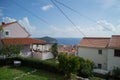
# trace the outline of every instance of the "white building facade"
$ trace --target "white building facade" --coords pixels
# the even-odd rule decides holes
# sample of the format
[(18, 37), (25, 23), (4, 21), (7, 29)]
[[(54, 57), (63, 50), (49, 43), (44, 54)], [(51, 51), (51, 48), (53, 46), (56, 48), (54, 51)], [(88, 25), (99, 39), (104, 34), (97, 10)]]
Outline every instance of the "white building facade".
[(110, 71), (117, 67), (120, 68), (120, 36), (118, 35), (114, 35), (110, 38), (93, 38), (91, 37), (87, 38), (83, 38), (79, 45), (78, 46), (78, 56), (83, 57), (83, 58), (92, 60), (94, 63), (94, 68), (102, 69), (105, 70)]

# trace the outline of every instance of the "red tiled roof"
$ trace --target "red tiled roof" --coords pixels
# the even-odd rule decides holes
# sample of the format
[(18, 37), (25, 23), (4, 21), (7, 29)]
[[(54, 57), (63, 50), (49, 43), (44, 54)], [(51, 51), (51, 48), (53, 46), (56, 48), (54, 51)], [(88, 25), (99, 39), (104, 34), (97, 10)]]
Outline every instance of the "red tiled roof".
[(85, 39), (84, 37), (78, 46), (85, 47), (89, 47), (102, 48), (106, 48), (108, 46), (110, 39), (111, 38), (104, 38), (100, 37), (102, 38), (90, 37), (85, 37)]
[(16, 21), (14, 22), (6, 23), (2, 22), (5, 23), (1, 25), (3, 28), (8, 26), (9, 25), (16, 23), (18, 22)]
[(116, 48), (120, 49), (120, 35), (113, 35), (111, 39), (110, 40), (108, 47), (111, 48)]
[(10, 45), (23, 44), (23, 45), (28, 44), (46, 44), (46, 42), (45, 41), (32, 38), (4, 38), (6, 39), (2, 39), (1, 42), (5, 45)]

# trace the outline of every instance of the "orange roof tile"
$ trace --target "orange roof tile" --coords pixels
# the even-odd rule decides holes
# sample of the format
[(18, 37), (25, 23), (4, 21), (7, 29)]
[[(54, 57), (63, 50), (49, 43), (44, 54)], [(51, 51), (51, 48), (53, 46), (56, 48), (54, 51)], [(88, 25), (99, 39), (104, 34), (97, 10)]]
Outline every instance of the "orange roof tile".
[(108, 46), (110, 38), (104, 38), (100, 37), (102, 38), (92, 37), (84, 37), (78, 46), (85, 47), (89, 47), (102, 48), (106, 48)]
[(28, 44), (46, 44), (46, 42), (45, 41), (32, 38), (4, 38), (6, 39), (2, 39), (1, 42), (5, 45), (10, 45), (23, 44), (23, 45)]
[(116, 48), (120, 49), (120, 35), (113, 35), (111, 39), (110, 40), (108, 47), (111, 48)]

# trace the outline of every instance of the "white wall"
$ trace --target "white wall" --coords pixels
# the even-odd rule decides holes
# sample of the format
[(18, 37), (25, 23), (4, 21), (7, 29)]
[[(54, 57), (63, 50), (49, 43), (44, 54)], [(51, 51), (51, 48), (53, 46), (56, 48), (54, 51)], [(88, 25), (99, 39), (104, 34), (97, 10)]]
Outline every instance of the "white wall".
[(89, 48), (83, 47), (79, 47), (78, 50), (78, 56), (83, 57), (83, 58), (92, 60), (97, 67), (98, 64), (102, 64), (102, 69), (105, 69), (106, 71), (107, 67), (107, 56), (106, 52), (107, 54), (107, 49), (102, 49), (102, 54), (98, 54), (98, 50), (100, 49), (96, 48)]
[(53, 54), (50, 52), (45, 52), (47, 53), (43, 52), (45, 53), (34, 52), (33, 54), (33, 58), (39, 59), (42, 60), (54, 58)]
[(24, 56), (25, 57), (31, 57), (30, 45), (24, 45), (22, 50), (20, 51), (20, 55)]
[(118, 57), (114, 56), (114, 49), (108, 49), (108, 65), (107, 69), (110, 71), (111, 70), (115, 68), (113, 67), (119, 67), (120, 69), (120, 57)]
[[(4, 32), (7, 31), (9, 31), (9, 36), (6, 37), (15, 38), (19, 38), (24, 37), (22, 38), (30, 36), (29, 35), (24, 29), (20, 27), (21, 26), (16, 23), (13, 24), (9, 25), (6, 27), (4, 27), (4, 30), (3, 34), (6, 34)], [(3, 39), (5, 37), (4, 35)]]

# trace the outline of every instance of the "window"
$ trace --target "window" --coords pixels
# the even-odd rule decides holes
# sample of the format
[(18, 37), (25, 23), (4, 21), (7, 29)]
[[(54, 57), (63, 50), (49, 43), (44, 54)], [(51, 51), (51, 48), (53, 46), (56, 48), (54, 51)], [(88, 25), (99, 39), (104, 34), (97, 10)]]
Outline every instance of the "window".
[(6, 37), (9, 36), (9, 31), (5, 31), (5, 33), (4, 33)]
[(101, 69), (102, 68), (102, 64), (98, 64), (98, 68)]
[(120, 50), (115, 49), (114, 52), (114, 56), (119, 57), (120, 57)]
[(9, 32), (7, 31), (6, 30), (5, 35), (9, 35)]
[(98, 50), (98, 54), (102, 54), (102, 50)]

